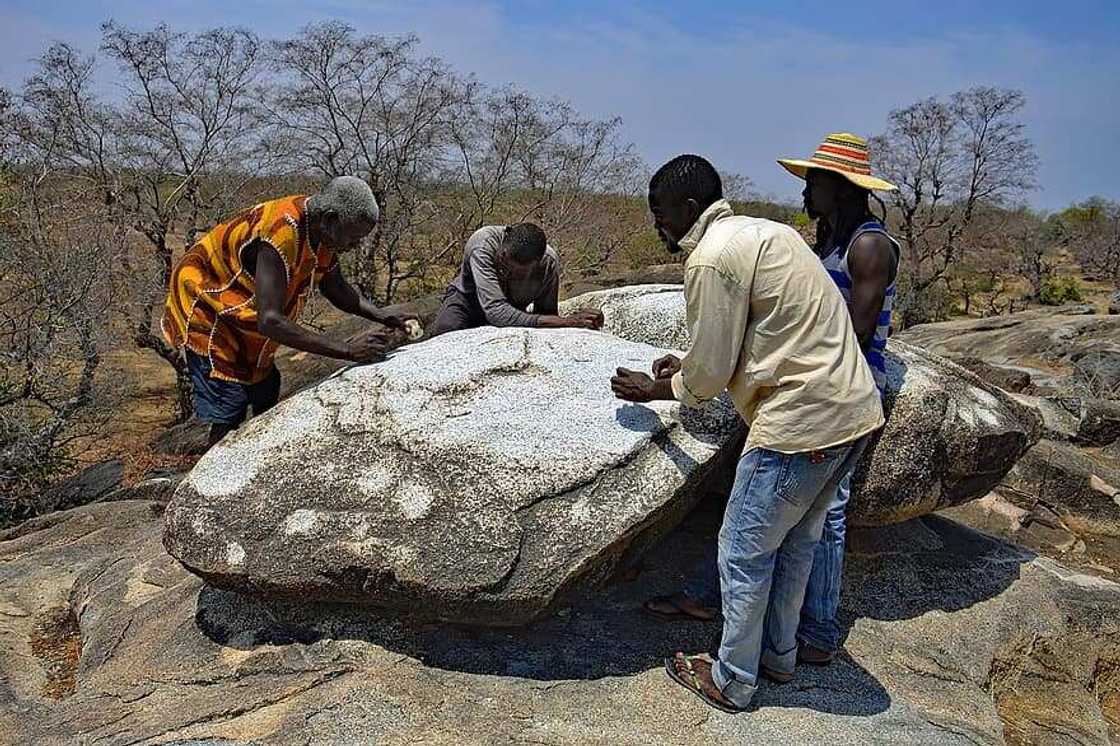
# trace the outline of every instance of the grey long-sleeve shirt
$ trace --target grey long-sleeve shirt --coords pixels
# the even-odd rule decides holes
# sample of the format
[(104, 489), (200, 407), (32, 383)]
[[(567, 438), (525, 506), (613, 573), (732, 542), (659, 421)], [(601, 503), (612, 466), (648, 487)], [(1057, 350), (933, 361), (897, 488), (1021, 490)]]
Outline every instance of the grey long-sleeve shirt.
[[(560, 263), (558, 253), (548, 245), (536, 272), (522, 280), (513, 280), (506, 277), (499, 259), (505, 226), (496, 225), (480, 228), (467, 241), (460, 271), (451, 286), (466, 296), (476, 296), (489, 324), (498, 327), (521, 326), (529, 327), (538, 326), (539, 315), (557, 315)], [(529, 304), (533, 304), (533, 313), (526, 313)]]

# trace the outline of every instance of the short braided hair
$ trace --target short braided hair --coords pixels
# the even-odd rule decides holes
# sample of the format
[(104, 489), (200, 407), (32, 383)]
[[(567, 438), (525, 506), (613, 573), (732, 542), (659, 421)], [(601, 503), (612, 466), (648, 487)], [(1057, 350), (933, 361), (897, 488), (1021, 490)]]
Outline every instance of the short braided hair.
[(703, 210), (723, 197), (721, 179), (713, 165), (706, 159), (698, 155), (684, 154), (674, 158), (659, 168), (650, 181), (649, 192), (665, 196), (674, 201), (694, 199)]

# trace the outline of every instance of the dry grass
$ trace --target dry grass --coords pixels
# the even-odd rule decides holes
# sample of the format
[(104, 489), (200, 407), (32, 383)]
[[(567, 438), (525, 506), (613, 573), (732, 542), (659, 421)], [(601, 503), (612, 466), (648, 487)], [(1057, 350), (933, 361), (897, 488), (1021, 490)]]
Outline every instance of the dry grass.
[(82, 643), (78, 624), (68, 607), (57, 607), (48, 612), (32, 630), (29, 642), (32, 652), (43, 667), (46, 677), (42, 692), (45, 697), (58, 700), (72, 695), (76, 689), (76, 673), (82, 649)]

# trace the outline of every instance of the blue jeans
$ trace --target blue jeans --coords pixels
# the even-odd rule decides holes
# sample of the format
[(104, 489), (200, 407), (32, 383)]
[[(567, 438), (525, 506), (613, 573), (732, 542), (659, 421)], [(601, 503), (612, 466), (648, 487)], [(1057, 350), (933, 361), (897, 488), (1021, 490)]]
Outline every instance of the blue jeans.
[(780, 673), (792, 673), (796, 664), (798, 623), (815, 547), (820, 540), (825, 518), (841, 483), (852, 474), (868, 440), (864, 437), (855, 442), (824, 450), (789, 455), (759, 448), (750, 450), (740, 460), (718, 540), (718, 557), (724, 624), (718, 660), (713, 669), (713, 679), (727, 699), (738, 707), (748, 706), (756, 689), (760, 664)]
[(278, 370), (273, 366), (268, 376), (261, 382), (254, 384), (241, 384), (211, 377), (212, 370), (209, 359), (185, 349), (185, 356), (192, 384), (195, 413), (199, 420), (213, 424), (237, 426), (243, 422), (251, 405), (254, 415), (261, 414), (276, 404), (279, 398), (281, 380)]
[(846, 511), (851, 489), (851, 476), (840, 483), (836, 496), (827, 512), (821, 538), (814, 550), (813, 563), (801, 612), (798, 640), (822, 651), (833, 652), (838, 649), (840, 640), (840, 629), (837, 619), (842, 580), (846, 529)]

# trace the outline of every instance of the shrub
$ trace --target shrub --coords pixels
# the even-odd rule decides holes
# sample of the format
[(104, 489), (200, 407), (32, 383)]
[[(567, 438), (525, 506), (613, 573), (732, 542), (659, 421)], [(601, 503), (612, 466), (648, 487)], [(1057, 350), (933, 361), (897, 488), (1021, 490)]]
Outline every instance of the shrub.
[(1050, 306), (1056, 306), (1071, 302), (1081, 302), (1083, 298), (1080, 282), (1074, 277), (1049, 276), (1043, 279), (1039, 295), (1039, 299), (1042, 304)]

